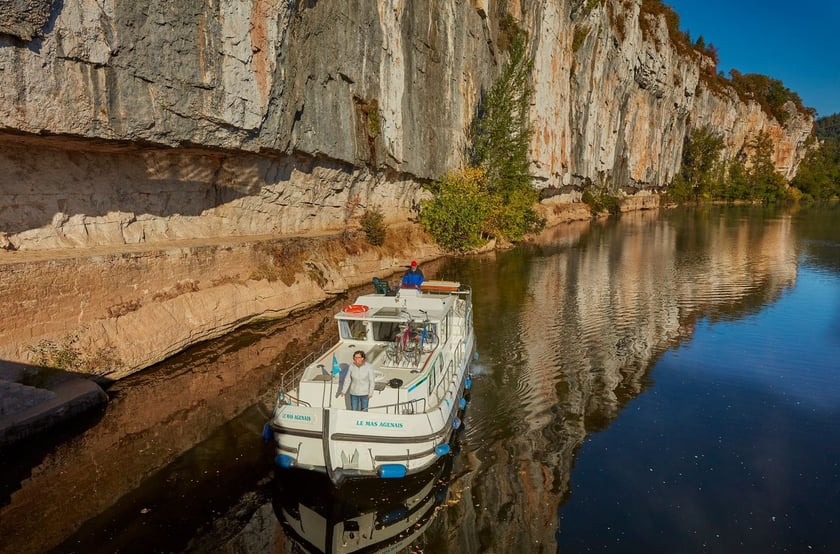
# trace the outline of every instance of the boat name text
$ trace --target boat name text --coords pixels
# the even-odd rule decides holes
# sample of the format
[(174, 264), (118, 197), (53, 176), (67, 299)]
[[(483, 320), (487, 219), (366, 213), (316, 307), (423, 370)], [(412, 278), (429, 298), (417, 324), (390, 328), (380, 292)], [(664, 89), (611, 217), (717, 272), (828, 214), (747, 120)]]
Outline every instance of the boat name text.
[(308, 415), (295, 414), (283, 413), (282, 418), (286, 419), (302, 421), (306, 421), (308, 422), (312, 421), (312, 417)]
[(403, 423), (399, 422), (391, 422), (383, 421), (383, 422), (364, 420), (356, 420), (356, 426), (367, 427), (394, 428), (400, 429), (404, 427)]

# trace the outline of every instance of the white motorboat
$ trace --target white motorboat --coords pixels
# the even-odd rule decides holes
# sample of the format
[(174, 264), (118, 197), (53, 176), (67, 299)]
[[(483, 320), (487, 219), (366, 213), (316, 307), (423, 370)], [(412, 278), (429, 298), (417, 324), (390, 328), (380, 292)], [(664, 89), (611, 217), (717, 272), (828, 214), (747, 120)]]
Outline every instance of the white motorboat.
[[(421, 472), (449, 453), (451, 436), (461, 424), (460, 416), (467, 403), (466, 392), (470, 387), (469, 367), (475, 352), (471, 290), (456, 281), (426, 281), (420, 290), (400, 290), (393, 294), (365, 294), (335, 315), (340, 335), (337, 343), (287, 371), (284, 375), (276, 405), (266, 429), (266, 438), (273, 436), (276, 446), (275, 464), (281, 468), (297, 468), (325, 472), (336, 485), (347, 477), (397, 478)], [(356, 350), (362, 350), (375, 368), (376, 382), (368, 411), (351, 411), (349, 396), (339, 396), (344, 379)]]

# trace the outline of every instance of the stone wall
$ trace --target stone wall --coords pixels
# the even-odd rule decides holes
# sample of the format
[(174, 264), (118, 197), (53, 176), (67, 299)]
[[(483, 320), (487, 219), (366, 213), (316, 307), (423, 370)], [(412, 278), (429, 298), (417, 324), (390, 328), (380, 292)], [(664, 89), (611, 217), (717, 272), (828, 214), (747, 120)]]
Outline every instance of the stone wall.
[(195, 241), (185, 241), (162, 248), (136, 247), (115, 253), (109, 249), (80, 256), (66, 249), (61, 257), (54, 253), (46, 260), (43, 252), (0, 253), (0, 296), (3, 300), (3, 316), (0, 320), (0, 360), (31, 361), (31, 350), (43, 340), (50, 340), (61, 350), (70, 339), (75, 340), (72, 349), (84, 356), (93, 356), (107, 349), (121, 363), (120, 367), (101, 366), (101, 377), (114, 380), (162, 360), (198, 342), (218, 337), (240, 326), (261, 319), (281, 318), (343, 293), (350, 287), (370, 283), (373, 276), (385, 277), (404, 270), (410, 260), (429, 258), (440, 254), (417, 228), (405, 226), (390, 232), (384, 247), (372, 247), (361, 239), (338, 236), (221, 242), (197, 245)]

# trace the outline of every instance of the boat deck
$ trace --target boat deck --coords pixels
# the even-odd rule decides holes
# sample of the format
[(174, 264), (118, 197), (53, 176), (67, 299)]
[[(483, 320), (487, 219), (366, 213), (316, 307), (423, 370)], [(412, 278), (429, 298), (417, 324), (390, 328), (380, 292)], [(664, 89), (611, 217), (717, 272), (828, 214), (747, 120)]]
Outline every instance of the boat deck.
[[(311, 405), (324, 405), (328, 407), (336, 406), (341, 407), (344, 403), (345, 398), (335, 398), (335, 394), (325, 396), (321, 390), (326, 385), (335, 391), (339, 391), (353, 354), (358, 349), (366, 352), (367, 360), (374, 365), (376, 378), (375, 394), (371, 402), (371, 409), (379, 405), (392, 403), (397, 397), (391, 398), (391, 394), (376, 394), (391, 389), (402, 389), (404, 392), (411, 388), (424, 377), (427, 366), (433, 361), (438, 349), (422, 354), (417, 366), (403, 361), (396, 365), (389, 361), (385, 352), (389, 345), (385, 344), (362, 344), (341, 342), (323, 355), (305, 371), (300, 384), (300, 399)], [(341, 368), (338, 374), (332, 373), (333, 355)], [(315, 389), (307, 384), (315, 385)]]

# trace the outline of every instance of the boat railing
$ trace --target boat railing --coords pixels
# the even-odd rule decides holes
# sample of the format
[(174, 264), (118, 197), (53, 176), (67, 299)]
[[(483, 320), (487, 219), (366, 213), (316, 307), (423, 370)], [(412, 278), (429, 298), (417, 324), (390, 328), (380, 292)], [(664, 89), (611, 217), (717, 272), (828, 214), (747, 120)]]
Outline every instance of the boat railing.
[(427, 398), (420, 398), (412, 400), (393, 404), (385, 406), (385, 413), (402, 415), (422, 413), (426, 410)]
[(280, 390), (288, 395), (289, 391), (294, 389), (302, 376), (306, 368), (315, 360), (322, 356), (329, 348), (332, 343), (326, 341), (317, 349), (312, 351), (297, 362), (283, 371), (280, 377)]
[(450, 384), (455, 375), (455, 359), (450, 359), (444, 372), (440, 377), (437, 382), (435, 391), (439, 398), (445, 396), (446, 389)]
[(291, 405), (311, 407), (309, 403), (301, 400), (294, 396), (283, 391), (279, 391), (277, 398), (277, 406), (286, 404)]

